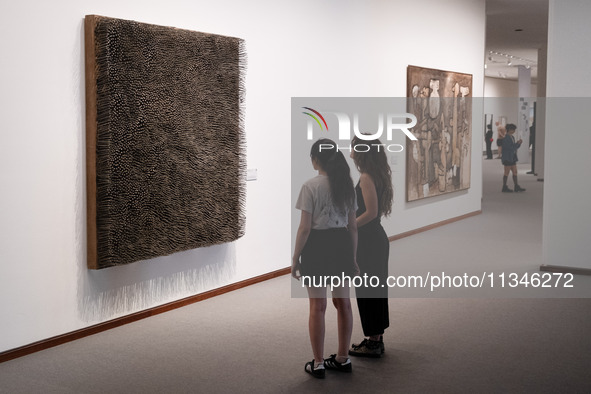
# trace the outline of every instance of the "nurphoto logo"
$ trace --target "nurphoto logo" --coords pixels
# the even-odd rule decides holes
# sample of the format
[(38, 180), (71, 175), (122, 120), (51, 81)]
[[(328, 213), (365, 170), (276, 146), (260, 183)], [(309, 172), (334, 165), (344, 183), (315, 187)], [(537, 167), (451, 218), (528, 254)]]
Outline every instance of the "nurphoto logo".
[[(379, 113), (377, 116), (377, 131), (370, 133), (365, 130), (360, 130), (359, 123), (359, 115), (356, 113), (352, 114), (353, 122), (348, 114), (343, 112), (334, 112), (322, 111), (326, 115), (331, 115), (336, 119), (338, 126), (338, 139), (342, 141), (351, 141), (351, 130), (358, 139), (365, 141), (372, 141), (381, 137), (385, 132), (387, 141), (391, 141), (393, 136), (393, 131), (401, 131), (411, 140), (416, 141), (417, 139), (409, 130), (417, 124), (417, 119), (414, 115), (409, 113), (399, 114), (387, 114)], [(328, 132), (329, 127), (325, 117), (320, 111), (309, 107), (301, 107), (307, 111), (301, 112), (307, 116), (307, 140), (314, 140), (314, 129), (319, 128), (321, 132)], [(378, 146), (378, 151), (383, 148), (384, 150), (395, 153), (404, 151), (404, 147), (399, 144), (359, 144), (354, 147), (349, 146), (336, 146), (337, 150), (345, 150), (359, 152), (366, 152), (370, 150), (372, 146)], [(335, 147), (330, 144), (321, 144), (319, 149), (331, 149)], [(410, 122), (405, 122), (410, 118)]]

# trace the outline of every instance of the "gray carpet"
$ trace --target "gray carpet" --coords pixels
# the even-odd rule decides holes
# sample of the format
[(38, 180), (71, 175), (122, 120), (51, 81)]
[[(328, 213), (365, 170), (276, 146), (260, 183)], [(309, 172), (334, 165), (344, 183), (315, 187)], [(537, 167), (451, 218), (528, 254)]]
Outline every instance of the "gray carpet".
[[(391, 325), (385, 337), (386, 355), (380, 359), (353, 359), (353, 374), (329, 373), (323, 382), (303, 373), (304, 363), (312, 359), (307, 330), (307, 300), (290, 298), (290, 278), (285, 276), (38, 353), (0, 364), (0, 393), (137, 393), (320, 392), (459, 393), (590, 393), (591, 341), (587, 336), (591, 330), (591, 299), (507, 298), (399, 298), (390, 300)], [(519, 195), (500, 194), (500, 164), (498, 160), (485, 161), (484, 214), (392, 243), (391, 273), (404, 268), (403, 260), (412, 257), (417, 261), (428, 261), (433, 251), (421, 245), (460, 238), (465, 240), (465, 250), (454, 259), (457, 268), (490, 269), (490, 264), (498, 263), (497, 271), (535, 272), (541, 261), (541, 217), (542, 185), (533, 176), (520, 175), (520, 183), (529, 191)], [(326, 355), (336, 351), (336, 314), (329, 304), (327, 315)], [(353, 341), (361, 339), (361, 329), (355, 307)], [(510, 247), (512, 258), (501, 258), (493, 245)], [(516, 234), (500, 232), (508, 220), (515, 224)], [(591, 287), (590, 277), (577, 277), (577, 287)], [(524, 165), (519, 174), (528, 170)]]

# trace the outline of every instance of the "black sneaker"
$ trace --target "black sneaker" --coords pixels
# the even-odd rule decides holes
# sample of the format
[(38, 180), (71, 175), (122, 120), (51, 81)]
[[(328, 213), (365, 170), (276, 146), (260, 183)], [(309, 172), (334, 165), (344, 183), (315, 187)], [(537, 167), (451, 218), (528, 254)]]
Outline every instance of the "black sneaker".
[[(368, 339), (364, 339), (360, 344), (352, 344), (352, 350), (356, 349), (354, 348), (359, 348), (365, 346), (367, 343)], [(383, 340), (383, 337), (380, 337), (379, 341), (378, 341), (382, 355), (383, 354), (385, 353), (385, 348)]]
[(315, 360), (312, 360), (312, 361), (305, 364), (305, 371), (310, 374), (314, 377), (316, 378), (323, 379), (325, 378), (325, 367), (323, 363), (319, 364), (316, 368), (314, 367), (315, 363)]
[(514, 191), (507, 186), (505, 184), (502, 189), (502, 192), (512, 192)]
[(348, 354), (353, 356), (366, 357), (377, 358), (381, 357), (384, 352), (383, 340), (380, 345), (380, 341), (374, 341), (367, 339), (365, 339), (358, 345), (353, 344)]
[(514, 190), (516, 192), (523, 192), (527, 190), (518, 185), (515, 185)]
[(352, 350), (358, 348), (364, 347), (366, 344), (368, 340), (369, 339), (363, 339), (362, 343), (356, 344), (353, 343), (351, 347)]
[(343, 372), (352, 372), (352, 365), (350, 359), (347, 359), (347, 361), (343, 363), (338, 362), (336, 359), (336, 354), (332, 354), (329, 358), (324, 360), (324, 365), (326, 369), (335, 370), (337, 370)]

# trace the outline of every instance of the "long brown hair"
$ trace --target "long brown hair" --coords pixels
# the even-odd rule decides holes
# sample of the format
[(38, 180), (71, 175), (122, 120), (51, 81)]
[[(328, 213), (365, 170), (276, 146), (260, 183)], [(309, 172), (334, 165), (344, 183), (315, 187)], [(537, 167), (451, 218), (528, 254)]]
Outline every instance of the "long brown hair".
[(393, 192), (391, 168), (390, 168), (385, 151), (386, 147), (379, 139), (366, 140), (362, 140), (355, 136), (352, 141), (352, 149), (361, 144), (365, 145), (369, 147), (369, 151), (355, 151), (354, 160), (356, 166), (359, 172), (368, 174), (372, 179), (376, 187), (376, 192), (379, 192), (378, 199), (378, 213), (388, 217), (392, 211), (393, 197)]
[(347, 210), (354, 206), (355, 194), (353, 183), (350, 174), (349, 166), (341, 151), (338, 150), (337, 145), (334, 141), (325, 138), (317, 141), (313, 144), (310, 153), (311, 158), (316, 159), (322, 168), (328, 175), (332, 200), (333, 204), (342, 210)]

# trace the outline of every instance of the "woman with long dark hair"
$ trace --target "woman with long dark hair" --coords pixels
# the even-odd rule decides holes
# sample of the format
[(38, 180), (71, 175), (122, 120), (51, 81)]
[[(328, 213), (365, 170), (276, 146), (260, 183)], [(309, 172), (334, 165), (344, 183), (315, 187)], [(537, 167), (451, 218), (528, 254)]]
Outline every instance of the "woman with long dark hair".
[(388, 163), (384, 145), (377, 139), (366, 141), (355, 137), (352, 141), (351, 155), (360, 174), (360, 179), (355, 188), (356, 192), (358, 205), (356, 222), (358, 229), (358, 237), (357, 260), (362, 275), (375, 276), (380, 279), (380, 284), (377, 288), (367, 287), (356, 287), (356, 297), (364, 335), (368, 337), (358, 344), (353, 344), (348, 355), (370, 357), (381, 357), (384, 352), (383, 336), (385, 329), (389, 327), (388, 291), (386, 285), (388, 273), (389, 240), (380, 222), (382, 216), (387, 216), (392, 212), (393, 192), (391, 170)]
[(352, 367), (347, 353), (351, 337), (353, 321), (348, 286), (332, 287), (332, 299), (338, 315), (338, 351), (325, 360), (324, 355), (325, 317), (327, 284), (321, 282), (323, 278), (334, 276), (353, 275), (359, 272), (355, 258), (357, 243), (356, 211), (355, 192), (346, 160), (333, 141), (328, 139), (320, 139), (313, 144), (310, 154), (312, 164), (318, 175), (303, 184), (295, 207), (301, 210), (301, 220), (298, 229), (292, 263), (292, 276), (306, 284), (310, 303), (309, 320), (309, 333), (314, 359), (305, 365), (305, 371), (317, 378), (325, 378), (325, 368), (351, 373)]

